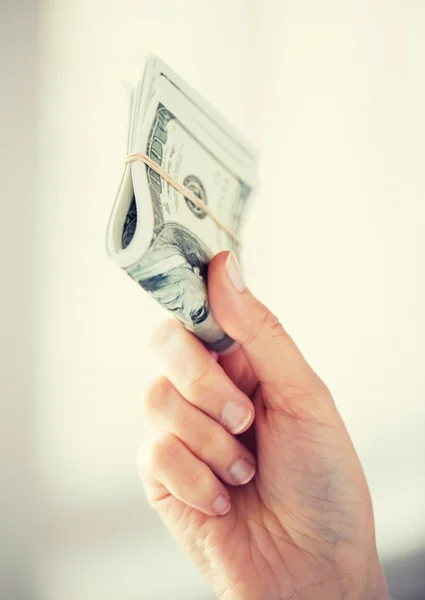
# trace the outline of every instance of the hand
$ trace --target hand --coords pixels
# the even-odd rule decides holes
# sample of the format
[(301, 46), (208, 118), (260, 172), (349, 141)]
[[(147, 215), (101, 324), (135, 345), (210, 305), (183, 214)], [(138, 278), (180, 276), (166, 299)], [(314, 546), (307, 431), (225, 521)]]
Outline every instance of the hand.
[(233, 254), (219, 253), (209, 265), (209, 297), (214, 316), (223, 329), (240, 344), (234, 352), (217, 360), (199, 341), (176, 321), (169, 322), (154, 334), (153, 347), (161, 359), (165, 374), (151, 386), (146, 395), (145, 412), (158, 430), (158, 438), (141, 460), (141, 472), (148, 498), (178, 542), (189, 555), (222, 600), (383, 600), (387, 598), (386, 586), (376, 550), (373, 515), (369, 491), (360, 463), (328, 389), (309, 366), (278, 320), (246, 289)]

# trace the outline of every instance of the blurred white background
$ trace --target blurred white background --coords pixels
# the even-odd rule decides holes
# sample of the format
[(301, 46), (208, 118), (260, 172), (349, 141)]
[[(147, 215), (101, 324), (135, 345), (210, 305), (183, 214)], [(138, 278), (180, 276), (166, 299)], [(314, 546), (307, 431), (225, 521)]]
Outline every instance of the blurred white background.
[[(159, 371), (147, 348), (147, 333), (166, 315), (106, 257), (104, 240), (107, 221), (123, 168), (127, 114), (123, 80), (135, 81), (141, 76), (145, 54), (157, 53), (255, 143), (260, 152), (261, 189), (244, 232), (244, 262), (249, 286), (275, 311), (332, 391), (364, 465), (374, 502), (379, 550), (384, 560), (425, 546), (425, 168), (425, 3), (421, 0), (53, 0), (43, 0), (38, 20), (39, 195), (24, 197), (25, 223), (35, 222), (35, 252), (23, 256), (20, 265), (35, 261), (35, 395), (33, 405), (28, 390), (16, 390), (27, 401), (24, 447), (34, 434), (34, 450), (27, 453), (35, 463), (39, 506), (36, 571), (38, 595), (44, 600), (207, 600), (213, 596), (146, 505), (135, 467), (137, 449), (145, 433), (141, 410), (142, 388)], [(26, 170), (20, 169), (16, 180), (26, 186)], [(3, 257), (13, 260), (13, 251), (6, 247)], [(13, 322), (7, 322), (5, 332), (13, 332)]]

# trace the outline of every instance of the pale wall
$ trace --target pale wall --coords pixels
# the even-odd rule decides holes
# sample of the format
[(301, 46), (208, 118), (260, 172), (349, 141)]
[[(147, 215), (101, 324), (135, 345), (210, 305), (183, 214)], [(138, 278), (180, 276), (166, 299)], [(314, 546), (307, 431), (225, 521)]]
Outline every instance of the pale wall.
[(420, 1), (270, 0), (120, 0), (44, 0), (41, 17), (40, 126), (40, 199), (37, 207), (36, 390), (36, 456), (42, 505), (49, 507), (40, 521), (39, 587), (42, 600), (199, 599), (212, 596), (146, 506), (135, 470), (135, 455), (144, 430), (140, 409), (142, 388), (158, 370), (147, 350), (146, 335), (165, 315), (107, 259), (104, 247), (105, 226), (121, 174), (125, 147), (126, 100), (121, 81), (139, 78), (145, 53), (158, 53), (244, 132), (260, 148), (262, 187), (245, 231), (245, 261), (248, 283), (275, 311), (332, 390), (364, 464), (374, 500), (379, 548), (383, 557), (421, 546), (425, 539), (424, 427), (425, 423), (425, 207), (425, 117), (425, 3)]

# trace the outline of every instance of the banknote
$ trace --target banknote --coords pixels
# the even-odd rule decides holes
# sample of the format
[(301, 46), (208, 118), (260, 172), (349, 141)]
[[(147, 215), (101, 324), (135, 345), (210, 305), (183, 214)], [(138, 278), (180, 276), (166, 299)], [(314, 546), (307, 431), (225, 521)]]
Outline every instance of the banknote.
[(251, 201), (257, 184), (255, 152), (213, 108), (186, 84), (166, 65), (154, 56), (147, 60), (144, 77), (133, 90), (127, 152), (143, 154), (166, 172), (173, 182), (181, 184), (203, 202), (224, 227), (218, 225), (204, 210), (179, 191), (141, 159), (127, 163), (108, 225), (107, 246), (109, 255), (142, 288), (214, 351), (224, 352), (232, 346), (233, 340), (219, 327), (212, 314), (208, 298), (208, 263), (217, 252), (228, 249), (240, 256), (240, 233), (247, 206)]

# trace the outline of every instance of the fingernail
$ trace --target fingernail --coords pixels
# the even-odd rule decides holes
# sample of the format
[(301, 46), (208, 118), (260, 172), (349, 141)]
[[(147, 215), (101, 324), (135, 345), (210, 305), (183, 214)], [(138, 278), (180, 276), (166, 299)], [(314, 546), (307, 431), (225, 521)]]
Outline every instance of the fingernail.
[(219, 494), (216, 499), (212, 505), (213, 510), (219, 515), (223, 515), (227, 513), (230, 509), (231, 505), (229, 500), (222, 494)]
[(238, 459), (232, 466), (229, 471), (229, 475), (240, 485), (248, 483), (253, 477), (255, 473), (256, 469), (254, 464), (245, 459)]
[(235, 402), (228, 402), (224, 407), (222, 413), (222, 424), (228, 428), (232, 433), (236, 434), (243, 430), (247, 424), (251, 419), (251, 411), (247, 408)]
[(225, 265), (226, 272), (229, 279), (235, 288), (240, 292), (245, 291), (246, 287), (240, 268), (235, 255), (233, 252), (229, 252)]

